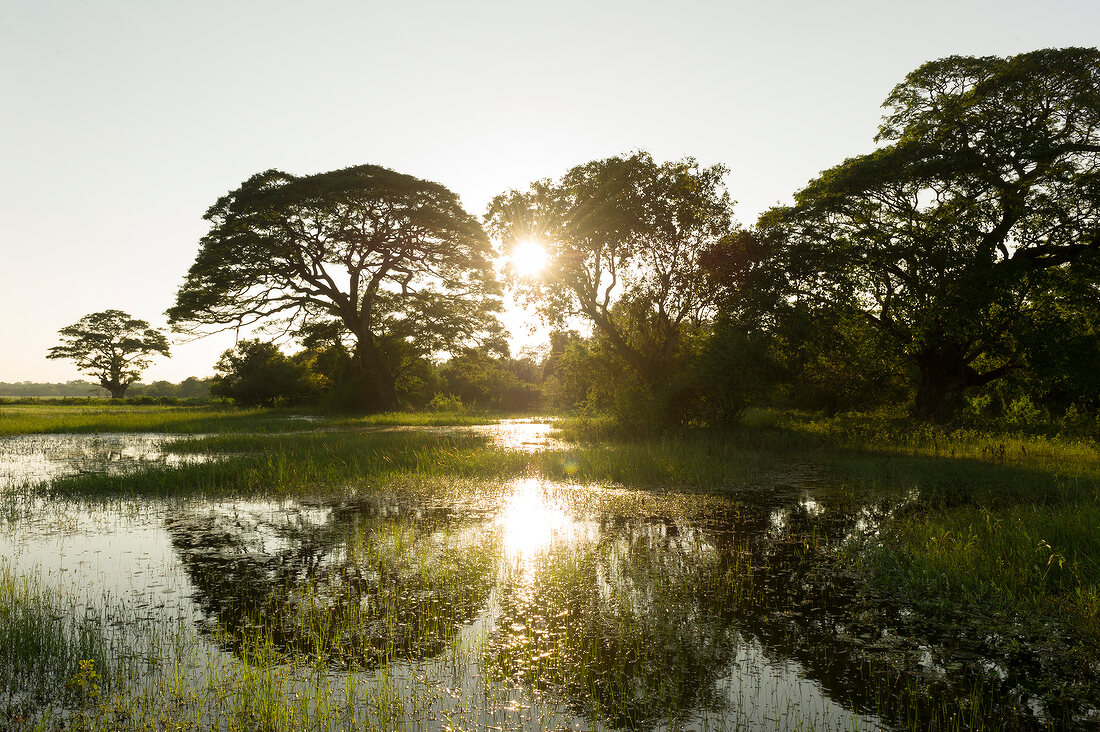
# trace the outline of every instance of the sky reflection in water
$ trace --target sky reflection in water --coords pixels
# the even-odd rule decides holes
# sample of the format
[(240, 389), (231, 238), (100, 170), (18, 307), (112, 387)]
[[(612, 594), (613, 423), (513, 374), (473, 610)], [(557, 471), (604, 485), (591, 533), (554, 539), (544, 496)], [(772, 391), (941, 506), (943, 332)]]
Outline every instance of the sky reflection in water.
[[(449, 689), (449, 697), (433, 696), (428, 729), (442, 729), (456, 710), (482, 706), (477, 723), (532, 730), (533, 708), (564, 727), (657, 729), (673, 707), (676, 726), (687, 729), (737, 724), (759, 729), (794, 728), (811, 719), (818, 727), (876, 729), (879, 722), (832, 700), (821, 674), (796, 660), (775, 634), (788, 618), (758, 623), (750, 611), (735, 611), (733, 590), (746, 537), (766, 537), (770, 560), (779, 565), (786, 536), (829, 514), (826, 504), (800, 491), (776, 505), (747, 509), (731, 500), (658, 494), (624, 488), (553, 482), (529, 476), (506, 483), (472, 486), (474, 495), (424, 501), (401, 495), (371, 494), (344, 501), (121, 500), (96, 506), (75, 501), (27, 510), (0, 531), (0, 549), (13, 571), (38, 573), (49, 581), (79, 588), (82, 603), (131, 602), (143, 617), (189, 623), (207, 649), (194, 657), (220, 663), (240, 652), (237, 639), (260, 623), (271, 623), (273, 648), (285, 662), (308, 649), (333, 669), (385, 669), (406, 684), (399, 693), (413, 697)], [(518, 450), (549, 434), (549, 426), (520, 422), (495, 429)], [(341, 629), (339, 644), (324, 645), (306, 620)], [(463, 663), (450, 662), (448, 648), (463, 648)], [(505, 690), (486, 699), (486, 679)]]

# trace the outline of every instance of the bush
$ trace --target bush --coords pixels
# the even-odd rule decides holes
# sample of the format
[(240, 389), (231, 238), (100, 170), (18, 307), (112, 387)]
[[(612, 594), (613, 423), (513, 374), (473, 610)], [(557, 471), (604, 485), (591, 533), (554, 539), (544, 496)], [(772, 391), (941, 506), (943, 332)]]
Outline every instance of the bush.
[(238, 404), (252, 406), (275, 406), (299, 404), (317, 399), (328, 386), (328, 379), (311, 371), (309, 359), (292, 359), (283, 354), (275, 344), (254, 340), (245, 340), (223, 354), (215, 367), (218, 372), (210, 386), (211, 396), (233, 399)]
[(460, 413), (466, 411), (461, 399), (453, 394), (437, 393), (430, 401), (428, 405), (430, 411), (448, 413)]

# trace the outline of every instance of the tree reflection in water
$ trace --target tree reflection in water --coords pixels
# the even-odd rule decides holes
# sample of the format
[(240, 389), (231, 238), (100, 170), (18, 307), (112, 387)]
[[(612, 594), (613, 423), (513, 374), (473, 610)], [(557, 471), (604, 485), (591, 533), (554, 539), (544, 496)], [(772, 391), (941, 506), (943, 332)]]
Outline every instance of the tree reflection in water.
[(268, 643), (284, 659), (307, 657), (335, 668), (361, 669), (397, 659), (435, 656), (452, 641), (461, 625), (473, 619), (488, 599), (498, 542), (492, 534), (469, 532), (450, 509), (409, 506), (389, 497), (332, 505), (239, 503), (223, 507), (193, 508), (169, 518), (167, 527), (196, 590), (196, 597), (211, 626), (229, 649), (238, 652), (255, 642)]
[(428, 499), (380, 497), (336, 504), (268, 503), (191, 508), (172, 517), (168, 529), (193, 581), (200, 605), (228, 649), (248, 655), (248, 644), (262, 638), (283, 660), (307, 658), (335, 669), (364, 669), (396, 661), (444, 657), (444, 650), (463, 649), (460, 687), (479, 688), (484, 678), (563, 705), (594, 723), (629, 730), (688, 724), (705, 716), (765, 727), (774, 712), (867, 730), (881, 726), (874, 714), (902, 676), (869, 668), (864, 651), (845, 639), (870, 633), (881, 638), (881, 628), (852, 625), (853, 582), (824, 571), (824, 558), (853, 533), (873, 530), (874, 515), (910, 500), (901, 496), (875, 504), (850, 499), (817, 501), (806, 488), (774, 482), (747, 500), (704, 494), (653, 493), (525, 478), (504, 484), (482, 483)]

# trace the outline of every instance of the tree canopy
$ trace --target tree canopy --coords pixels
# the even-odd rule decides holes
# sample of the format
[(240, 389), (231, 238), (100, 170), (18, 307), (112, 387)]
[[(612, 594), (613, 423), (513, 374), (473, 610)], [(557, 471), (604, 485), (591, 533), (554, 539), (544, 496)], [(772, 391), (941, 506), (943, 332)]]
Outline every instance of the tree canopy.
[(586, 319), (645, 386), (651, 387), (663, 380), (679, 347), (685, 327), (703, 318), (710, 304), (699, 271), (699, 258), (709, 245), (732, 231), (732, 203), (722, 183), (727, 170), (722, 166), (702, 167), (692, 158), (659, 164), (646, 152), (598, 160), (571, 169), (559, 180), (534, 181), (527, 191), (512, 190), (493, 199), (487, 215), (491, 231), (510, 249), (534, 239), (548, 250), (549, 258), (543, 278), (514, 281), (518, 288), (539, 305), (540, 311), (558, 326), (573, 315)]
[(240, 341), (234, 348), (224, 352), (215, 366), (217, 373), (208, 390), (212, 396), (231, 398), (237, 403), (243, 405), (277, 405), (302, 403), (318, 397), (326, 387), (325, 378), (311, 371), (308, 361), (302, 358), (291, 358), (282, 353), (276, 345), (254, 339)]
[(203, 333), (212, 328), (235, 328), (278, 316), (286, 330), (333, 320), (353, 336), (355, 356), (367, 382), (366, 407), (395, 407), (394, 373), (411, 344), (422, 352), (457, 349), (498, 333), (499, 288), (490, 265), (491, 245), (478, 221), (463, 210), (456, 195), (443, 186), (370, 164), (307, 176), (295, 176), (275, 170), (259, 173), (219, 200), (204, 215), (212, 225), (168, 315), (175, 328)]
[(150, 357), (154, 354), (169, 355), (169, 344), (163, 333), (150, 327), (148, 322), (134, 318), (120, 310), (113, 309), (86, 315), (77, 322), (60, 330), (62, 344), (49, 348), (47, 359), (72, 359), (81, 371), (96, 378), (101, 386), (109, 391), (113, 398), (122, 398), (129, 387), (151, 363)]
[(758, 228), (763, 255), (772, 264), (757, 269), (783, 273), (784, 298), (856, 307), (897, 345), (920, 372), (915, 414), (931, 419), (949, 416), (965, 388), (990, 382), (1021, 363), (1019, 328), (1034, 312), (1051, 275), (1097, 256), (1100, 245), (1100, 53), (1095, 49), (1045, 49), (1007, 58), (954, 56), (923, 64), (898, 85), (884, 102), (887, 111), (876, 140), (884, 145), (874, 152), (848, 160), (824, 173), (796, 195), (794, 205), (765, 212)]

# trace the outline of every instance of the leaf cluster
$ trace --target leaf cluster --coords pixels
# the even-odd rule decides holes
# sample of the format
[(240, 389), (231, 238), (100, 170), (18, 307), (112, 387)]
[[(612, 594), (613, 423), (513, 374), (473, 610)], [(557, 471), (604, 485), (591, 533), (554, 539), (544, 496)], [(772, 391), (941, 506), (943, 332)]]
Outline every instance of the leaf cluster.
[(732, 203), (723, 183), (727, 170), (722, 166), (702, 167), (692, 158), (657, 164), (648, 153), (638, 152), (631, 155), (594, 161), (571, 169), (561, 179), (535, 181), (527, 191), (512, 190), (493, 199), (487, 215), (489, 230), (509, 248), (526, 239), (541, 241), (550, 253), (546, 276), (538, 281), (515, 280), (513, 284), (538, 305), (542, 314), (559, 327), (574, 315), (588, 320), (638, 373), (648, 378), (677, 351), (683, 326), (701, 320), (711, 304), (699, 273), (699, 259), (710, 245), (733, 230)]
[(1100, 247), (1100, 50), (1072, 48), (1049, 49), (1011, 57), (949, 57), (922, 65), (892, 91), (877, 140), (885, 145), (873, 153), (853, 158), (825, 172), (795, 196), (795, 205), (771, 210), (762, 217), (759, 228), (784, 276), (787, 296), (820, 302), (853, 304), (912, 355), (948, 341), (960, 350), (968, 364), (981, 356), (1013, 357), (1006, 338), (1014, 323), (1031, 310), (1049, 275)]

